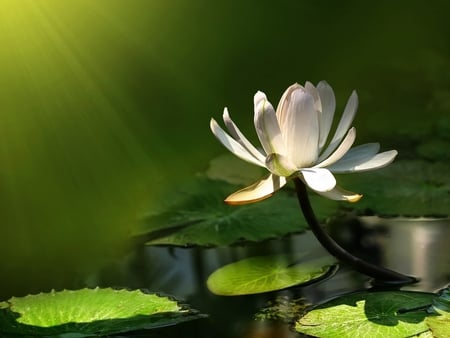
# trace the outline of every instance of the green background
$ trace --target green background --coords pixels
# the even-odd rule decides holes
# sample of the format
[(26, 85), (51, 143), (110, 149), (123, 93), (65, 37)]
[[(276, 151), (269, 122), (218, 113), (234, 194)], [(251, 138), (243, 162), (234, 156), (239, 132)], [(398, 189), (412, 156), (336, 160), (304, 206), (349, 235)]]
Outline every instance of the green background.
[(298, 82), (327, 80), (336, 92), (338, 111), (342, 109), (352, 90), (358, 90), (360, 106), (355, 125), (358, 132), (357, 143), (382, 140), (384, 150), (410, 138), (424, 142), (436, 127), (449, 124), (450, 98), (450, 1), (355, 1), (295, 0), (265, 1), (147, 0), (0, 0), (0, 296), (4, 298), (50, 288), (72, 287), (77, 279), (124, 252), (127, 236), (152, 207), (162, 193), (195, 173), (206, 169), (210, 160), (225, 151), (211, 134), (208, 127), (210, 116), (220, 120), (223, 107), (227, 105), (234, 120), (254, 140), (252, 99), (257, 90), (263, 90), (274, 104), (289, 85)]

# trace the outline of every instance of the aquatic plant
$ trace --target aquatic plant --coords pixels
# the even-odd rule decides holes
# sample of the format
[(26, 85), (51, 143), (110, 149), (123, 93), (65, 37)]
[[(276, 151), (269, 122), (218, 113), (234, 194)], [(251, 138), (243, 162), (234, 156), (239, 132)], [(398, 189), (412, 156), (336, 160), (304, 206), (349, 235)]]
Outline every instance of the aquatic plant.
[(265, 199), (284, 186), (290, 178), (294, 181), (300, 206), (311, 229), (323, 246), (334, 256), (340, 260), (347, 263), (357, 270), (384, 282), (406, 284), (417, 281), (417, 279), (369, 263), (351, 254), (337, 244), (321, 227), (315, 216), (306, 191), (306, 185), (317, 193), (331, 199), (357, 202), (362, 195), (345, 190), (336, 185), (336, 180), (333, 173), (360, 172), (384, 167), (393, 161), (397, 154), (396, 149), (379, 153), (379, 143), (370, 143), (351, 148), (356, 136), (355, 127), (350, 128), (358, 106), (358, 99), (355, 91), (351, 94), (333, 137), (329, 141), (329, 136), (333, 121), (336, 103), (333, 89), (323, 80), (316, 86), (307, 81), (303, 87), (296, 83), (287, 88), (275, 110), (263, 92), (259, 91), (254, 95), (254, 122), (257, 135), (263, 149), (259, 150), (247, 139), (231, 119), (227, 109), (224, 109), (223, 120), (230, 134), (226, 133), (213, 118), (210, 122), (210, 127), (213, 133), (226, 148), (243, 160), (268, 169), (270, 174), (257, 182), (228, 196), (225, 200), (228, 204), (243, 204), (255, 202)]

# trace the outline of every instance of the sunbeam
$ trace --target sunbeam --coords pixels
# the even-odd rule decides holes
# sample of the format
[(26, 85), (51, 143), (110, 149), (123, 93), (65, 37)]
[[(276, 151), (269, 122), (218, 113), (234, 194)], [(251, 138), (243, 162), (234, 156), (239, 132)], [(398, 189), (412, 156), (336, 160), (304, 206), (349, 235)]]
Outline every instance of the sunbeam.
[[(94, 55), (88, 47), (92, 42), (85, 36), (77, 35), (80, 31), (63, 23), (58, 8), (51, 7), (51, 2), (27, 1), (27, 6), (18, 6), (16, 1), (3, 1), (0, 13), (0, 62), (3, 66), (0, 99), (0, 164), (1, 236), (3, 243), (0, 249), (4, 264), (0, 267), (0, 275), (14, 275), (21, 270), (33, 275), (38, 288), (40, 279), (56, 278), (56, 285), (64, 282), (61, 271), (71, 266), (81, 269), (111, 256), (126, 244), (126, 238), (148, 206), (152, 195), (160, 188), (162, 182), (158, 178), (159, 163), (149, 158), (157, 158), (158, 147), (147, 150), (133, 132), (133, 125), (144, 120), (108, 77), (108, 67), (101, 67), (102, 56)], [(82, 11), (82, 4), (71, 9)], [(33, 258), (35, 264), (25, 268)], [(116, 54), (113, 46), (109, 53)]]

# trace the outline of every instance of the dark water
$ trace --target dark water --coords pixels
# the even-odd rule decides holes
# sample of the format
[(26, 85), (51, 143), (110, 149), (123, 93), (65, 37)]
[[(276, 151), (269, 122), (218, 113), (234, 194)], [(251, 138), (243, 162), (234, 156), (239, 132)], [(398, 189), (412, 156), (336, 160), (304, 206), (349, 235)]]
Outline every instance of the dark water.
[[(247, 257), (265, 254), (307, 251), (316, 256), (326, 255), (312, 234), (308, 232), (283, 239), (232, 247), (203, 249), (191, 248), (141, 247), (120, 262), (104, 271), (90, 280), (91, 285), (143, 288), (151, 291), (173, 295), (203, 313), (208, 314), (208, 318), (150, 332), (137, 332), (129, 336), (152, 337), (216, 337), (239, 338), (262, 337), (301, 337), (291, 331), (289, 324), (263, 323), (254, 319), (255, 314), (271, 302), (280, 297), (289, 300), (304, 298), (306, 303), (317, 304), (342, 294), (371, 287), (370, 279), (342, 265), (334, 275), (322, 281), (310, 285), (256, 295), (228, 297), (213, 295), (206, 287), (207, 277), (216, 269), (224, 265)], [(347, 219), (343, 223), (330, 223), (329, 230), (336, 240), (349, 251), (376, 263), (406, 274), (413, 275), (420, 278), (420, 282), (403, 288), (408, 290), (433, 292), (447, 285), (450, 280), (450, 248), (447, 243), (450, 236), (450, 219), (391, 218), (363, 217)]]

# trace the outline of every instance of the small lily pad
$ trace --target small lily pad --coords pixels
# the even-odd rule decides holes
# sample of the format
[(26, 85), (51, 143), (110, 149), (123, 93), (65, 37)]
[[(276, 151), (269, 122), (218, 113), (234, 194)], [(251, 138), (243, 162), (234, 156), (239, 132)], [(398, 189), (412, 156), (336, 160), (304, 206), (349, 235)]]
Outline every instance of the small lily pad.
[[(259, 241), (272, 238), (279, 238), (288, 234), (304, 232), (308, 226), (299, 207), (295, 192), (286, 187), (266, 200), (256, 203), (238, 206), (227, 205), (224, 200), (227, 196), (242, 187), (219, 180), (213, 180), (199, 175), (194, 180), (187, 182), (176, 191), (163, 198), (166, 205), (161, 208), (159, 212), (147, 217), (139, 236), (143, 242), (149, 245), (163, 245), (186, 246), (194, 245), (205, 246), (223, 246), (245, 241)], [(312, 201), (319, 219), (324, 220), (337, 210), (337, 203), (318, 196), (312, 196)]]
[(427, 308), (436, 296), (429, 293), (398, 291), (384, 292), (363, 292), (347, 295), (327, 302), (315, 308), (297, 321), (295, 328), (297, 332), (319, 337), (360, 338), (366, 337), (377, 338), (400, 338), (416, 336), (429, 330), (425, 320), (428, 315)]
[(207, 281), (207, 285), (210, 291), (218, 295), (228, 296), (254, 294), (278, 290), (313, 281), (327, 274), (335, 263), (335, 259), (330, 256), (309, 260), (289, 255), (275, 255), (273, 256), (258, 256), (245, 259), (223, 266), (211, 274)]
[(23, 335), (46, 336), (67, 335), (79, 337), (106, 335), (145, 329), (152, 329), (203, 317), (199, 313), (181, 306), (178, 302), (167, 297), (145, 293), (139, 290), (132, 291), (95, 288), (97, 289), (90, 289), (55, 291), (22, 297), (14, 297), (0, 304), (0, 333), (12, 335)]

